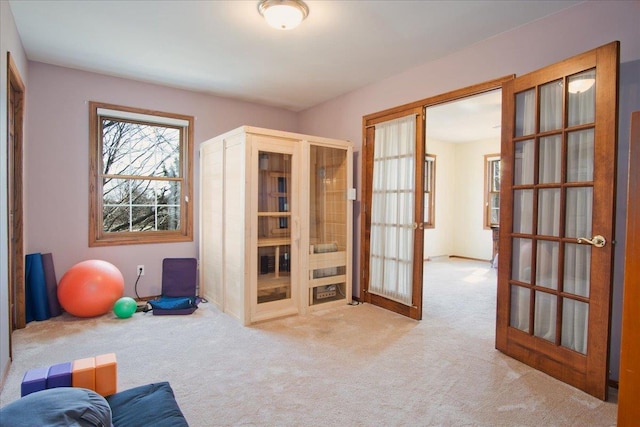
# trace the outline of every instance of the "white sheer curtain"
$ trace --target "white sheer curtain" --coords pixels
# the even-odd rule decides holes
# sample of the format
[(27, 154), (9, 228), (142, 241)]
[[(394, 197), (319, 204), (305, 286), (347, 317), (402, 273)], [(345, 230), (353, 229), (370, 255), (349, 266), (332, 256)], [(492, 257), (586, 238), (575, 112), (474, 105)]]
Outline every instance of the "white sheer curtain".
[[(579, 130), (568, 134), (567, 147), (567, 182), (593, 182), (594, 156), (594, 129)], [(567, 188), (566, 199), (566, 215), (565, 236), (570, 237), (592, 237), (592, 222), (593, 190), (591, 186)], [(564, 287), (565, 292), (588, 297), (590, 292), (591, 247), (574, 244), (565, 244)], [(562, 331), (561, 344), (576, 351), (586, 354), (587, 346), (589, 304), (576, 300), (565, 298), (563, 302)], [(593, 123), (595, 116), (595, 85), (584, 92), (568, 93), (568, 121), (570, 126)], [(573, 81), (584, 79), (595, 79), (595, 70), (590, 70), (569, 78), (569, 88)]]
[[(544, 85), (540, 89), (540, 106), (539, 110), (540, 122), (540, 132), (555, 131), (561, 130), (563, 126), (562, 102), (563, 98), (563, 85), (561, 80), (557, 80)], [(538, 183), (561, 184), (562, 144), (562, 138), (561, 133), (539, 139)], [(561, 203), (561, 188), (538, 189), (538, 218), (537, 235), (560, 237), (560, 219), (562, 214)], [(559, 274), (558, 268), (559, 244), (555, 242), (538, 240), (536, 244), (536, 272), (535, 285), (557, 290)], [(534, 335), (555, 342), (556, 336), (556, 323), (558, 298), (553, 294), (541, 292), (536, 292), (534, 320)]]
[[(593, 128), (569, 133), (566, 142), (566, 158), (562, 156), (562, 137), (560, 133), (540, 138), (538, 152), (538, 182), (534, 184), (535, 150), (534, 139), (520, 141), (515, 145), (514, 185), (551, 184), (560, 184), (563, 161), (567, 168), (566, 182), (592, 182), (593, 178), (594, 150)], [(517, 233), (559, 237), (561, 218), (565, 216), (565, 237), (591, 237), (593, 191), (590, 185), (566, 188), (564, 210), (561, 204), (561, 187), (538, 188), (537, 192), (538, 212), (537, 232), (532, 225), (533, 189), (514, 190), (513, 232)], [(552, 341), (556, 340), (556, 319), (558, 304), (562, 304), (562, 330), (561, 345), (586, 354), (589, 304), (569, 298), (558, 299), (553, 293), (535, 291), (534, 335)], [(557, 289), (559, 276), (559, 242), (535, 240), (535, 248), (529, 238), (513, 238), (512, 279), (551, 289)], [(563, 291), (589, 297), (591, 248), (567, 242), (564, 246)], [(539, 132), (558, 131), (562, 130), (562, 99), (564, 88), (562, 82), (558, 80), (540, 87)], [(580, 93), (567, 93), (568, 126), (593, 123), (595, 108), (595, 87)], [(535, 90), (529, 90), (516, 95), (516, 136), (526, 136), (535, 134)], [(529, 329), (529, 301), (533, 295), (525, 288), (513, 285), (511, 303), (511, 326), (524, 330)], [(531, 277), (531, 251), (536, 250), (536, 278)], [(595, 78), (595, 73), (591, 70), (572, 77), (568, 81), (583, 78)]]
[(408, 305), (412, 303), (413, 241), (414, 236), (415, 150), (416, 139), (415, 115), (404, 117), (375, 125), (374, 161), (372, 179), (372, 196), (371, 219), (369, 292)]
[[(533, 139), (527, 139), (516, 143), (514, 157), (514, 185), (534, 185), (535, 147)], [(533, 232), (533, 190), (524, 189), (514, 191), (513, 231), (516, 233), (529, 234)], [(535, 131), (535, 90), (530, 90), (516, 94), (516, 136), (523, 136), (532, 135)], [(525, 238), (517, 238), (513, 240), (512, 255), (512, 279), (531, 284), (531, 268), (532, 240)], [(514, 285), (511, 289), (511, 305), (510, 326), (529, 332), (529, 316), (531, 292), (526, 288)]]

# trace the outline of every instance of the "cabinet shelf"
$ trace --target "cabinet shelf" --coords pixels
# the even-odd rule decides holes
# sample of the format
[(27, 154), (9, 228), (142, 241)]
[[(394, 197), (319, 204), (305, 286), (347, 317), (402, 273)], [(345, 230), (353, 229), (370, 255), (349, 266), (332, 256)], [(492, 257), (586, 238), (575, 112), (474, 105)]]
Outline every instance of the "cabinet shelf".
[(331, 285), (337, 283), (346, 282), (347, 280), (346, 275), (335, 275), (337, 276), (332, 276), (315, 279), (311, 278), (308, 285), (309, 289), (312, 289), (316, 287), (323, 286)]
[(270, 273), (266, 274), (260, 275), (259, 274), (257, 283), (258, 291), (272, 290), (279, 288), (290, 287), (290, 275), (287, 273), (280, 273), (277, 278), (274, 273)]
[(317, 286), (309, 290), (309, 304), (313, 306), (338, 301), (342, 301), (346, 300), (345, 285), (346, 281), (341, 283), (334, 283), (327, 285)]
[(283, 238), (258, 238), (257, 245), (257, 247), (261, 247), (278, 246), (290, 245), (291, 243), (291, 239), (290, 237), (287, 237)]
[(292, 213), (288, 212), (258, 212), (257, 216), (260, 217), (290, 217)]

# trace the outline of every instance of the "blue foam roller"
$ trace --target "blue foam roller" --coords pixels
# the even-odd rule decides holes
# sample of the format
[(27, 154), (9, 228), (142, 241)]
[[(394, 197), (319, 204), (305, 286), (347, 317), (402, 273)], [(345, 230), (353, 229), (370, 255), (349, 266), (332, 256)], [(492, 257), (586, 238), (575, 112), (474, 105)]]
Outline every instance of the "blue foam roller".
[(47, 378), (46, 387), (47, 389), (61, 387), (72, 387), (72, 362), (66, 362), (50, 366), (48, 371)]
[(48, 299), (46, 286), (45, 273), (42, 260), (42, 255), (38, 253), (26, 255), (25, 276), (25, 287), (26, 323), (35, 320), (40, 321), (50, 318)]
[(47, 389), (46, 388), (46, 381), (49, 368), (47, 366), (42, 368), (36, 368), (28, 370), (25, 374), (22, 381), (21, 386), (21, 398), (31, 393)]

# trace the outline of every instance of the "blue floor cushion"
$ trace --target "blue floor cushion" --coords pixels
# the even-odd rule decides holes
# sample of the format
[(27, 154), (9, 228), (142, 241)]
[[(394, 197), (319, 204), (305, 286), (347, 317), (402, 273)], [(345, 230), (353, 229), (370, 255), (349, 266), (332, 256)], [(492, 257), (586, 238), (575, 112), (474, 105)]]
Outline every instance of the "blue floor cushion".
[(168, 382), (161, 382), (141, 386), (119, 392), (106, 398), (111, 408), (113, 427), (189, 427), (175, 399), (173, 391)]
[(111, 427), (111, 410), (106, 400), (94, 391), (82, 388), (60, 387), (35, 392), (21, 398), (3, 407), (0, 411), (0, 425), (9, 427), (30, 427), (37, 426), (60, 427)]

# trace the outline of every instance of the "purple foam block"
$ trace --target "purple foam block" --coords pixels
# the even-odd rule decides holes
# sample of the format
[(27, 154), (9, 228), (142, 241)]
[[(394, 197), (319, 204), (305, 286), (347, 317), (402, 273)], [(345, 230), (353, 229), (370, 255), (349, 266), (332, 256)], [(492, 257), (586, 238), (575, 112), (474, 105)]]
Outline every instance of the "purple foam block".
[(46, 388), (46, 382), (48, 371), (48, 367), (41, 368), (36, 368), (28, 370), (25, 374), (22, 381), (21, 386), (21, 398), (31, 393), (47, 389)]
[(62, 387), (72, 387), (72, 362), (66, 362), (50, 366), (48, 371), (46, 389)]

